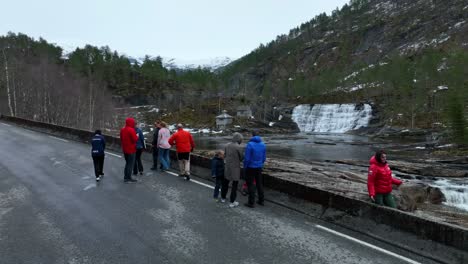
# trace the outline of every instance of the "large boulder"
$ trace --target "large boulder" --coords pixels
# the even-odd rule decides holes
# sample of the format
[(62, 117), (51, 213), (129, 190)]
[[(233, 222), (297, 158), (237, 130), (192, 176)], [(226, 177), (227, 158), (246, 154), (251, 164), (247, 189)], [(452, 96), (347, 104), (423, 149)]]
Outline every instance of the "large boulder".
[(439, 204), (445, 201), (445, 197), (439, 188), (430, 186), (426, 184), (422, 183), (410, 183), (408, 184), (404, 184), (395, 191), (395, 195), (397, 202), (398, 208), (405, 211), (415, 211), (420, 205), (424, 203)]

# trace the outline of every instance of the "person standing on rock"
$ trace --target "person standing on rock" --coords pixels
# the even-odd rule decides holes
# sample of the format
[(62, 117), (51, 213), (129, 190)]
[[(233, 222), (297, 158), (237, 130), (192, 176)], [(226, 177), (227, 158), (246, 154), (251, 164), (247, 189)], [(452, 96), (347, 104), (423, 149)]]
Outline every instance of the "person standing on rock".
[(158, 134), (158, 139), (159, 157), (161, 166), (161, 170), (169, 170), (170, 166), (170, 155), (169, 157), (171, 145), (169, 144), (170, 132), (168, 128), (167, 127), (167, 123), (166, 123), (162, 121), (160, 123), (160, 127), (161, 127)]
[[(245, 206), (252, 208), (254, 207), (255, 197), (255, 186), (258, 193), (258, 197), (257, 204), (264, 206), (264, 199), (263, 180), (262, 171), (264, 163), (266, 160), (266, 149), (265, 145), (262, 141), (257, 131), (252, 131), (252, 137), (246, 147), (244, 157), (244, 163), (245, 175), (248, 188), (248, 203), (245, 204)], [(254, 178), (256, 182), (256, 185), (253, 184)]]
[(92, 148), (92, 155), (93, 161), (96, 180), (98, 182), (100, 181), (102, 176), (104, 175), (103, 170), (104, 161), (105, 155), (105, 146), (106, 146), (104, 137), (102, 135), (101, 130), (96, 130), (91, 142)]
[(222, 182), (221, 195), (221, 199), (225, 200), (227, 195), (229, 184), (232, 180), (232, 182), (230, 197), (230, 202), (229, 207), (233, 208), (240, 204), (236, 201), (238, 183), (240, 179), (241, 170), (240, 166), (244, 156), (243, 151), (241, 145), (243, 138), (241, 134), (237, 132), (233, 134), (232, 142), (228, 144), (225, 148), (225, 165), (224, 178)]
[(392, 177), (392, 172), (388, 165), (386, 158), (386, 154), (383, 150), (379, 150), (369, 161), (370, 165), (368, 173), (368, 181), (367, 183), (369, 196), (371, 200), (375, 203), (379, 205), (383, 205), (394, 208), (397, 208), (393, 195), (391, 194), (392, 190), (392, 184), (401, 185), (402, 181)]
[(133, 169), (133, 174), (136, 175), (138, 174), (143, 175), (143, 166), (141, 158), (142, 153), (145, 148), (145, 141), (143, 133), (139, 126), (136, 126), (135, 129), (138, 139), (136, 145), (136, 154), (135, 161)]
[(158, 145), (158, 141), (160, 126), (160, 122), (158, 119), (154, 124), (154, 129), (152, 145), (153, 167), (151, 167), (151, 170), (157, 170), (158, 158), (159, 152)]
[(135, 130), (135, 119), (128, 117), (126, 121), (125, 127), (121, 128), (120, 135), (121, 145), (124, 155), (126, 162), (124, 172), (124, 183), (134, 183), (138, 181), (134, 179), (133, 180), (131, 176), (135, 161), (136, 153), (136, 146), (138, 138), (137, 134)]
[(190, 153), (193, 152), (195, 146), (192, 135), (187, 131), (183, 130), (183, 125), (179, 123), (177, 126), (177, 132), (172, 135), (168, 140), (170, 145), (176, 145), (176, 149), (180, 172), (179, 176), (184, 177), (188, 182), (190, 179)]

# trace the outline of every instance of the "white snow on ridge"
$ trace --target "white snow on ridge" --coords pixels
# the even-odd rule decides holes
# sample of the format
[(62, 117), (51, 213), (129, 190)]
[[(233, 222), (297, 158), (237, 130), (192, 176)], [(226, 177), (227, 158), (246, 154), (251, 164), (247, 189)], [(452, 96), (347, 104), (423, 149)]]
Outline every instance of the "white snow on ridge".
[(233, 61), (233, 59), (228, 57), (218, 57), (205, 59), (195, 60), (190, 60), (174, 58), (163, 57), (163, 63), (164, 67), (171, 69), (179, 68), (180, 69), (191, 69), (200, 67), (203, 68), (207, 68), (213, 70), (220, 68), (225, 66)]

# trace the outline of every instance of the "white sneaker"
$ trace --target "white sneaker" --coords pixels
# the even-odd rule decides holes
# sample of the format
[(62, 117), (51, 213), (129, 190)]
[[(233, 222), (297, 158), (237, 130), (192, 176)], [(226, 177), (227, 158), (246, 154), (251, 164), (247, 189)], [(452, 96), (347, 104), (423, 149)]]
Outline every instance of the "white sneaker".
[(227, 201), (224, 199), (220, 199), (221, 204), (222, 203), (225, 203)]
[(102, 179), (101, 178), (100, 176), (96, 178), (97, 183), (98, 182)]
[(232, 208), (236, 207), (240, 204), (236, 201), (234, 202), (229, 204), (229, 207)]

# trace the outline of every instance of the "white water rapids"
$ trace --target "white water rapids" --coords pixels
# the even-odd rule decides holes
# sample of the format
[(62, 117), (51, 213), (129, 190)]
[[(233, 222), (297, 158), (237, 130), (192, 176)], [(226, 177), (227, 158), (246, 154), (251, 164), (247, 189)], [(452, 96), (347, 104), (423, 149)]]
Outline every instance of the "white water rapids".
[(468, 211), (468, 185), (464, 184), (450, 182), (449, 180), (439, 180), (434, 182), (431, 186), (440, 188), (446, 199), (446, 202), (443, 204), (450, 206), (458, 208), (463, 210)]

